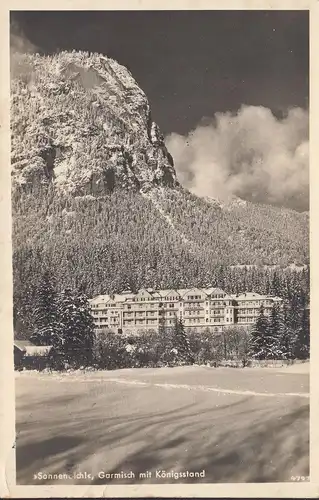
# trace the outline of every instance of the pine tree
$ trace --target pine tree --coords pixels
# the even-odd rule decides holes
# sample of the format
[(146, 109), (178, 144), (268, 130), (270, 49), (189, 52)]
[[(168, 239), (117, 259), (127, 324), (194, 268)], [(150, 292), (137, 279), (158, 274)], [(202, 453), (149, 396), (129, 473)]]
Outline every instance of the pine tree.
[(284, 302), (282, 308), (280, 312), (282, 318), (280, 332), (280, 343), (282, 354), (283, 359), (293, 359), (293, 344), (294, 336), (289, 326), (289, 310), (286, 302)]
[(285, 359), (290, 358), (291, 354), (291, 349), (290, 345), (291, 341), (291, 336), (286, 321), (284, 312), (279, 304), (275, 303), (272, 309), (269, 320), (269, 348), (271, 351), (271, 357), (274, 359)]
[(309, 357), (310, 341), (309, 309), (307, 302), (307, 293), (299, 286), (300, 284), (295, 278), (292, 290), (292, 294), (289, 303), (288, 325), (290, 330), (292, 333), (292, 357), (299, 359), (305, 359)]
[(76, 309), (73, 296), (71, 290), (68, 288), (59, 293), (58, 302), (58, 308), (59, 318), (61, 322), (62, 329), (62, 333), (59, 339), (59, 348), (64, 354), (67, 360), (71, 353), (76, 343), (74, 336), (74, 331), (76, 327)]
[(277, 272), (275, 271), (273, 275), (270, 287), (270, 294), (274, 296), (279, 297), (282, 295), (281, 284), (279, 276)]
[(309, 311), (304, 300), (300, 305), (299, 316), (299, 321), (296, 328), (295, 333), (295, 339), (293, 349), (293, 354), (295, 358), (300, 359), (308, 359), (310, 352), (310, 334), (309, 315)]
[(265, 307), (261, 306), (258, 318), (255, 324), (252, 329), (249, 344), (249, 352), (252, 357), (260, 360), (269, 358), (270, 355), (270, 358), (272, 353), (271, 346), (269, 342), (269, 323), (264, 313), (264, 308)]
[(60, 334), (61, 328), (59, 321), (57, 297), (53, 275), (48, 269), (42, 275), (35, 297), (35, 302), (33, 306), (33, 317), (32, 319), (34, 331), (30, 338), (36, 345), (57, 345)]
[(190, 347), (189, 339), (185, 331), (184, 326), (182, 321), (176, 317), (173, 331), (174, 339), (174, 344), (177, 351), (177, 357), (178, 361), (188, 364), (194, 363), (194, 357)]
[(82, 356), (83, 360), (86, 364), (90, 364), (92, 361), (94, 342), (95, 337), (94, 328), (94, 323), (89, 304), (88, 299), (83, 289), (80, 289), (78, 294), (75, 297), (75, 304), (77, 308), (78, 316), (79, 334), (82, 340)]
[(79, 363), (84, 363), (88, 364), (92, 361), (92, 357), (94, 337), (94, 325), (92, 316), (90, 312), (89, 305), (86, 297), (82, 292), (75, 294), (69, 289), (64, 289), (59, 295), (59, 314), (62, 330), (62, 334), (60, 338), (60, 348), (64, 354), (67, 360)]

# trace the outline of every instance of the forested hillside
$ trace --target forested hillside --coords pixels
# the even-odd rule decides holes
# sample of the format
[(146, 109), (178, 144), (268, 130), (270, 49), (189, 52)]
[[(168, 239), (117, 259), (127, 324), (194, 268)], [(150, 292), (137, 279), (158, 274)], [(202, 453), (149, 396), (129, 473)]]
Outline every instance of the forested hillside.
[[(157, 127), (152, 120), (146, 97), (126, 69), (103, 56), (78, 53), (62, 54), (46, 58), (39, 56), (20, 56), (13, 66), (12, 84), (13, 256), (15, 317), (26, 322), (42, 275), (48, 269), (54, 274), (58, 288), (82, 289), (87, 295), (139, 288), (145, 286), (157, 288), (218, 285), (229, 292), (250, 290), (285, 295), (293, 294), (300, 286), (308, 295), (309, 281), (308, 270), (296, 273), (287, 268), (290, 264), (300, 265), (309, 264), (308, 231), (308, 215), (266, 205), (234, 202), (222, 205), (197, 197), (181, 187), (177, 181), (172, 161)], [(248, 265), (257, 267), (232, 269), (234, 265)], [(269, 268), (274, 265), (280, 266), (277, 270)]]
[[(137, 193), (117, 190), (104, 198), (56, 196), (53, 188), (48, 190), (42, 188), (35, 193), (24, 194), (16, 192), (14, 196), (14, 247), (13, 258), (15, 303), (29, 303), (44, 269), (53, 269), (59, 287), (70, 286), (73, 290), (82, 287), (89, 296), (100, 293), (130, 289), (135, 290), (144, 286), (158, 288), (218, 285), (230, 292), (253, 290), (263, 293), (269, 291), (275, 271), (280, 276), (284, 286), (286, 280), (298, 281), (303, 275), (303, 287), (308, 288), (305, 273), (284, 269), (290, 262), (305, 263), (307, 258), (305, 247), (300, 240), (296, 240), (296, 220), (289, 213), (285, 217), (269, 217), (276, 209), (265, 207), (252, 207), (260, 226), (251, 226), (253, 215), (248, 208), (221, 211), (207, 206), (188, 193), (179, 192), (179, 203), (173, 202), (173, 194), (168, 198), (166, 212), (159, 211), (151, 200)], [(237, 264), (256, 264), (256, 268), (231, 269), (230, 265)], [(259, 264), (282, 264), (276, 271)], [(290, 233), (283, 232), (281, 221), (290, 226)], [(299, 232), (304, 232), (306, 227), (300, 223)], [(268, 217), (262, 218), (263, 211)]]

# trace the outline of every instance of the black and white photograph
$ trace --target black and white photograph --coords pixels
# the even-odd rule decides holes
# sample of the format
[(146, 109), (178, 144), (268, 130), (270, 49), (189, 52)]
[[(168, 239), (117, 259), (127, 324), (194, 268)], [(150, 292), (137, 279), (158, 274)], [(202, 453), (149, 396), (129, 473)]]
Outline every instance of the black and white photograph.
[(15, 484), (27, 486), (108, 485), (188, 485), (248, 483), (285, 483), (304, 484), (310, 482), (310, 380), (309, 103), (309, 10), (10, 10), (10, 120), (13, 312), (13, 356), (15, 387)]

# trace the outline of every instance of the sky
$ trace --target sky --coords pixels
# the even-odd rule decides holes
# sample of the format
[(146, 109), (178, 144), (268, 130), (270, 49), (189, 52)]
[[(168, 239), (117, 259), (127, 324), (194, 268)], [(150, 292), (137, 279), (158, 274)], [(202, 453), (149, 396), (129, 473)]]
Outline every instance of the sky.
[[(234, 195), (255, 201), (283, 205), (300, 210), (308, 210), (308, 100), (309, 92), (308, 11), (179, 11), (87, 12), (31, 11), (11, 13), (11, 28), (13, 44), (22, 39), (39, 52), (50, 53), (61, 50), (76, 49), (102, 53), (115, 59), (129, 69), (149, 99), (153, 117), (166, 137), (166, 142), (174, 158), (178, 176), (182, 183), (198, 195), (223, 198)], [(278, 183), (287, 187), (279, 189)]]

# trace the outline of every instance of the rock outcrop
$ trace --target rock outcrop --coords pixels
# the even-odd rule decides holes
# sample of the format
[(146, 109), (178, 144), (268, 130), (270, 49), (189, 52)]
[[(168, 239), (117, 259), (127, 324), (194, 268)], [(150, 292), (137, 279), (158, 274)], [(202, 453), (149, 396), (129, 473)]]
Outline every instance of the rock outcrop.
[(158, 126), (153, 122), (150, 107), (146, 96), (127, 69), (113, 60), (99, 54), (90, 54), (82, 52), (63, 52), (50, 56), (42, 56), (38, 54), (15, 54), (11, 66), (11, 118), (12, 140), (12, 174), (13, 186), (33, 186), (37, 184), (53, 183), (58, 190), (75, 195), (88, 195), (101, 196), (112, 191), (117, 187), (145, 192), (155, 186), (178, 187), (172, 158), (166, 148)]

